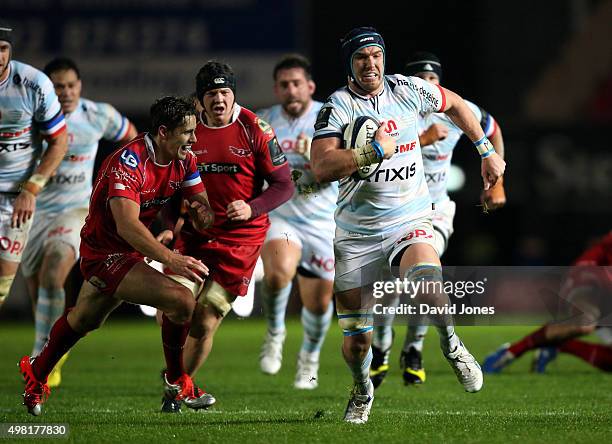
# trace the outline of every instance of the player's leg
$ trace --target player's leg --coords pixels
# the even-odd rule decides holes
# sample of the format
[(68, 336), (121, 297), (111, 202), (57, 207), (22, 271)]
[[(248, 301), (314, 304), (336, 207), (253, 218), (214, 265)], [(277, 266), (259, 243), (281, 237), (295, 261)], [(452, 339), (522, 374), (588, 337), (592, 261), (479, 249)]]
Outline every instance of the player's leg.
[(23, 251), (28, 239), (29, 232), (32, 225), (32, 219), (30, 219), (19, 228), (11, 227), (11, 222), (13, 211), (13, 203), (16, 196), (3, 193), (0, 193), (0, 309), (8, 296), (20, 262), (21, 262)]
[(372, 334), (372, 314), (371, 309), (364, 305), (363, 294), (371, 289), (357, 288), (336, 293), (336, 308), (338, 315), (338, 321), (343, 333), (342, 355), (353, 377), (353, 387), (347, 407), (345, 411), (344, 420), (353, 423), (365, 423), (368, 419), (374, 396), (374, 388), (369, 376), (369, 371), (372, 360), (371, 342)]
[[(425, 383), (426, 375), (423, 363), (422, 354), (424, 341), (428, 330), (428, 325), (424, 324), (422, 325), (415, 321), (410, 323), (406, 331), (406, 335), (402, 351), (400, 357), (400, 364), (402, 368), (402, 374), (405, 384), (409, 385)], [(454, 201), (450, 200), (439, 202), (436, 203), (432, 221), (433, 229), (433, 246), (440, 259), (448, 247), (448, 242), (454, 231), (453, 223), (456, 210), (456, 205)]]
[(264, 278), (261, 286), (264, 312), (268, 326), (260, 356), (260, 367), (262, 372), (273, 375), (279, 371), (282, 363), (282, 349), (286, 333), (285, 326), (285, 314), (292, 287), (292, 281), (302, 254), (302, 246), (298, 236), (290, 225), (281, 219), (274, 218), (261, 253), (264, 269)]
[(100, 293), (97, 288), (85, 281), (80, 292), (77, 304), (71, 312), (63, 315), (56, 321), (51, 330), (48, 340), (39, 355), (33, 358), (25, 356), (21, 359), (19, 366), (26, 383), (26, 389), (24, 395), (24, 403), (30, 413), (36, 416), (42, 412), (42, 405), (49, 393), (49, 389), (47, 385), (47, 377), (60, 359), (87, 333), (101, 326), (106, 317), (122, 302), (113, 296)]
[(294, 387), (300, 389), (313, 389), (317, 387), (318, 381), (319, 355), (333, 316), (333, 303), (331, 302), (333, 293), (333, 280), (322, 279), (314, 276), (306, 270), (302, 270), (298, 275), (300, 294), (303, 305), (301, 315), (301, 320), (303, 328), (303, 340), (298, 356), (298, 362)]
[(199, 295), (191, 323), (188, 340), (186, 341), (184, 362), (187, 373), (194, 377), (197, 372), (206, 360), (212, 348), (214, 336), (225, 315), (230, 311), (231, 305), (236, 297), (223, 288), (223, 287), (212, 279), (208, 279)]
[(583, 360), (593, 366), (607, 372), (612, 372), (612, 346), (609, 345), (597, 344), (574, 339), (563, 342), (559, 347), (559, 351), (573, 355)]
[[(438, 255), (431, 242), (433, 238), (433, 228), (428, 221), (420, 221), (412, 226), (395, 241), (390, 257), (391, 265), (399, 265), (399, 276), (409, 281), (420, 281), (432, 284), (420, 286), (420, 290), (414, 300), (417, 304), (424, 303), (434, 307), (443, 308), (450, 302), (442, 287), (443, 280), (441, 266)], [(442, 314), (429, 317), (430, 321), (434, 324), (439, 334), (441, 350), (456, 374), (459, 381), (468, 392), (476, 392), (482, 388), (483, 379), (480, 367), (474, 358), (459, 339), (455, 332), (452, 316)]]

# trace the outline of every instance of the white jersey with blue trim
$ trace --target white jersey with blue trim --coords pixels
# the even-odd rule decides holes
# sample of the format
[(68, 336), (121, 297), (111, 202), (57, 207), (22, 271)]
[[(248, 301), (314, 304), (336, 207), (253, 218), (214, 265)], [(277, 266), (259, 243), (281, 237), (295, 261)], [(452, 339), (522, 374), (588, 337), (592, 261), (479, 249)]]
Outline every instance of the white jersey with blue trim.
[(110, 104), (97, 102), (81, 98), (75, 110), (66, 116), (68, 135), (68, 151), (54, 175), (38, 196), (36, 209), (37, 213), (59, 213), (74, 208), (87, 208), (92, 191), (92, 178), (98, 143), (102, 138), (116, 143), (125, 137), (129, 129), (129, 121), (123, 116)]
[[(431, 114), (421, 115), (419, 119), (419, 129), (421, 133), (434, 124), (441, 124), (448, 128), (448, 134), (445, 139), (436, 142), (430, 145), (422, 146), (423, 161), (427, 183), (433, 203), (439, 203), (448, 200), (447, 187), (448, 177), (450, 170), (453, 151), (463, 133), (463, 132), (445, 113), (429, 113)], [(465, 101), (480, 123), (487, 137), (490, 137), (495, 131), (496, 125), (495, 121), (491, 115), (481, 110), (478, 106), (469, 101)]]
[(432, 209), (431, 200), (425, 179), (418, 135), (417, 120), (420, 113), (438, 112), (445, 108), (445, 97), (441, 88), (415, 77), (408, 77), (398, 74), (385, 76), (383, 91), (376, 96), (369, 98), (361, 97), (345, 87), (338, 90), (329, 98), (320, 111), (315, 128), (314, 138), (336, 137), (342, 138), (344, 128), (358, 116), (368, 116), (378, 121), (386, 121), (386, 133), (396, 140), (396, 153), (389, 159), (383, 160), (379, 167), (367, 179), (359, 180), (347, 177), (340, 180), (338, 206), (335, 215), (336, 225), (347, 231), (364, 234), (377, 234), (392, 231), (411, 221), (431, 215)]
[(20, 184), (25, 181), (31, 176), (36, 164), (42, 153), (42, 146), (38, 140), (40, 136), (47, 137), (53, 137), (60, 133), (65, 127), (64, 117), (52, 83), (44, 73), (29, 65), (13, 60), (9, 64), (9, 75), (0, 85), (0, 192), (15, 192), (19, 191)]
[(334, 214), (338, 192), (338, 182), (321, 184), (317, 182), (310, 168), (310, 162), (302, 155), (296, 152), (298, 135), (302, 133), (309, 137), (313, 136), (316, 118), (323, 104), (319, 102), (313, 101), (308, 109), (302, 116), (295, 118), (288, 116), (280, 104), (261, 110), (257, 114), (272, 126), (282, 149), (286, 156), (291, 169), (295, 187), (294, 195), (289, 201), (272, 211), (269, 215), (280, 217), (290, 222), (298, 224), (308, 224), (319, 223), (323, 221), (333, 224)]

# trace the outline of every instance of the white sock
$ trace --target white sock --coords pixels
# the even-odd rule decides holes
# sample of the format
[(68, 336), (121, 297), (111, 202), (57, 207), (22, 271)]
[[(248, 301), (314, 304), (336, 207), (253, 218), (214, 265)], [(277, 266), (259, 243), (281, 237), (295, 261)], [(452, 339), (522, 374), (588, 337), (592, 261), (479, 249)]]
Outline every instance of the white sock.
[(393, 336), (392, 327), (387, 325), (383, 325), (379, 326), (374, 326), (373, 333), (372, 344), (379, 349), (384, 352), (385, 352), (391, 348), (393, 340)]
[(285, 332), (285, 314), (292, 287), (292, 283), (281, 289), (275, 291), (269, 288), (264, 278), (262, 285), (262, 290), (264, 314), (266, 318), (269, 332), (273, 334), (279, 334)]
[(334, 311), (333, 302), (330, 301), (327, 311), (320, 315), (314, 314), (304, 307), (302, 308), (301, 319), (304, 331), (303, 340), (301, 348), (301, 352), (305, 357), (308, 353), (310, 361), (318, 361), (318, 356), (324, 341), (327, 332), (330, 326)]
[(35, 313), (35, 341), (32, 356), (37, 356), (46, 342), (51, 329), (53, 325), (62, 314), (65, 307), (65, 293), (64, 289), (52, 289), (48, 290), (39, 286), (38, 291), (38, 298)]
[(428, 329), (428, 325), (410, 325), (407, 329), (406, 336), (403, 348), (403, 351), (408, 352), (411, 347), (414, 347), (417, 351), (422, 352), (424, 340)]

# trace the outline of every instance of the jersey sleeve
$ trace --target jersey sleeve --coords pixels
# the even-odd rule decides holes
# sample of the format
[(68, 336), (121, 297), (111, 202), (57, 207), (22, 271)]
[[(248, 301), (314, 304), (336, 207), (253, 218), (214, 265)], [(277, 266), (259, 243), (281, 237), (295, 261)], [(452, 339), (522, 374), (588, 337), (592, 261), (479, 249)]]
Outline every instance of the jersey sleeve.
[(66, 129), (65, 119), (63, 114), (52, 83), (46, 75), (40, 72), (37, 77), (39, 88), (36, 88), (34, 94), (34, 119), (40, 129), (40, 133), (47, 139), (54, 138)]
[(467, 100), (464, 100), (468, 106), (472, 111), (480, 123), (482, 129), (487, 137), (491, 137), (495, 132), (497, 128), (497, 124), (492, 115), (482, 108), (471, 102)]
[(314, 126), (315, 131), (312, 140), (330, 137), (335, 137), (342, 138), (343, 132), (346, 125), (350, 123), (350, 113), (349, 115), (347, 104), (342, 101), (337, 94), (333, 94), (320, 109)]
[(253, 141), (254, 143), (253, 149), (256, 162), (257, 171), (266, 176), (287, 163), (286, 157), (279, 144), (273, 129), (266, 121), (256, 116), (255, 120)]
[(143, 163), (137, 154), (128, 148), (122, 150), (114, 156), (108, 168), (110, 172), (108, 183), (108, 198), (121, 197), (129, 199), (140, 204), (140, 195), (144, 181), (144, 176), (142, 168), (144, 168)]
[(110, 141), (117, 142), (125, 138), (128, 132), (130, 123), (128, 119), (120, 114), (112, 105), (105, 103), (99, 103), (100, 119), (102, 120), (103, 138)]
[(434, 112), (443, 112), (446, 108), (446, 97), (442, 89), (439, 85), (435, 85), (425, 81), (417, 77), (406, 77), (407, 85), (410, 89), (411, 92), (410, 97), (415, 104), (419, 113), (426, 114)]
[(202, 192), (205, 190), (200, 174), (197, 168), (196, 159), (194, 155), (190, 155), (185, 162), (185, 176), (181, 185), (183, 196), (187, 198)]

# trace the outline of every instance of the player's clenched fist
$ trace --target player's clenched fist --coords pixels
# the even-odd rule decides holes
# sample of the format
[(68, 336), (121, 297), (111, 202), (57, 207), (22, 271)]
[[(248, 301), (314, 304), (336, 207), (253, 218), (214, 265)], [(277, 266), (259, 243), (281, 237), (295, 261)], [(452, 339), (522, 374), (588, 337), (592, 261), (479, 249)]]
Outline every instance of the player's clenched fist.
[(375, 134), (374, 140), (380, 144), (383, 148), (384, 154), (383, 158), (388, 159), (392, 157), (395, 152), (396, 146), (396, 142), (394, 138), (386, 134), (385, 130), (386, 126), (386, 121), (381, 121), (378, 129)]
[(173, 252), (165, 265), (174, 273), (200, 283), (204, 281), (201, 276), (207, 276), (209, 273), (209, 268), (200, 261), (192, 257), (179, 254)]
[(488, 190), (503, 176), (505, 169), (506, 162), (496, 153), (494, 152), (482, 160), (481, 167), (481, 174), (483, 179), (484, 185), (484, 191)]
[(227, 216), (229, 220), (234, 221), (244, 221), (249, 220), (252, 214), (252, 210), (249, 204), (248, 204), (242, 200), (238, 200), (230, 203), (227, 208)]

